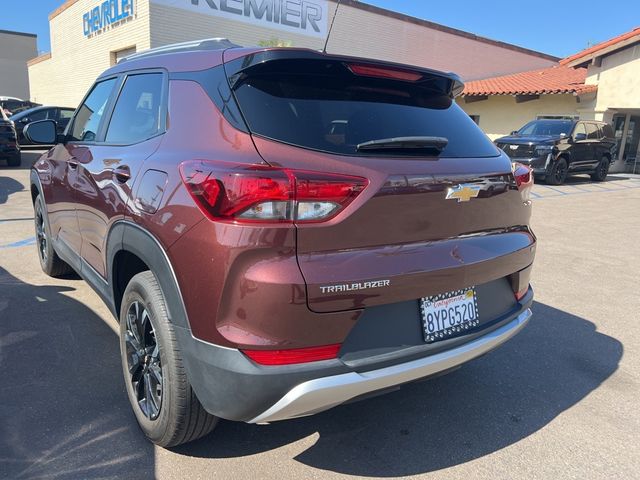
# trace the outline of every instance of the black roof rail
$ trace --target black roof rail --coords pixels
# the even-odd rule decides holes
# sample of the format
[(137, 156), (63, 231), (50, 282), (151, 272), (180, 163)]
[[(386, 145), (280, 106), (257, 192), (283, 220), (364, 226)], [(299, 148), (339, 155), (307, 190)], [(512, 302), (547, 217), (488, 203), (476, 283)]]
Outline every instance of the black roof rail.
[(183, 52), (196, 51), (221, 50), (240, 47), (240, 45), (235, 44), (225, 38), (210, 38), (167, 45), (150, 49), (137, 53), (132, 54), (121, 59), (118, 63), (120, 63), (131, 60), (150, 57), (158, 55)]

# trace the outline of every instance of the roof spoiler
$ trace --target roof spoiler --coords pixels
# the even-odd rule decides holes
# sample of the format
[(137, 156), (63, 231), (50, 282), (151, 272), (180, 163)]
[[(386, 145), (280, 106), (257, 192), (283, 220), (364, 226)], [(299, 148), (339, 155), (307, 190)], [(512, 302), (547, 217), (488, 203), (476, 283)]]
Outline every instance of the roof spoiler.
[(383, 69), (397, 69), (398, 71), (419, 73), (425, 76), (440, 77), (449, 80), (449, 87), (447, 93), (452, 99), (458, 96), (464, 91), (464, 84), (462, 80), (457, 74), (449, 72), (443, 72), (427, 68), (379, 60), (328, 54), (319, 51), (308, 49), (284, 48), (271, 48), (258, 51), (253, 51), (245, 56), (226, 62), (225, 65), (231, 88), (242, 78), (244, 73), (253, 68), (277, 60), (330, 60), (343, 62), (347, 65), (366, 65)]

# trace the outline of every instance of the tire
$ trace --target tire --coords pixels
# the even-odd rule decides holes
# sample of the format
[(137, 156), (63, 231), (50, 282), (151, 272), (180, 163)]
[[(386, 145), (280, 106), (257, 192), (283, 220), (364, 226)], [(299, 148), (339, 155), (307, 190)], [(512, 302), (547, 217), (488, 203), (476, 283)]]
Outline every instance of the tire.
[(21, 155), (19, 151), (17, 154), (15, 154), (7, 159), (7, 163), (9, 167), (19, 167), (21, 164)]
[(564, 183), (566, 179), (568, 171), (568, 166), (565, 158), (559, 157), (553, 164), (550, 172), (546, 177), (546, 183), (550, 185), (560, 185)]
[(139, 425), (151, 442), (162, 447), (172, 447), (195, 440), (211, 432), (218, 423), (218, 418), (205, 411), (198, 400), (187, 378), (182, 355), (178, 346), (174, 329), (168, 318), (164, 296), (152, 272), (146, 271), (134, 276), (126, 287), (120, 312), (120, 346), (123, 371), (128, 397)]
[(69, 265), (59, 258), (51, 242), (51, 236), (49, 224), (45, 207), (41, 195), (37, 195), (34, 205), (34, 221), (36, 237), (36, 247), (40, 264), (43, 272), (52, 277), (60, 277), (74, 272)]
[(595, 172), (591, 174), (591, 180), (598, 182), (602, 182), (606, 180), (610, 166), (610, 161), (605, 155), (601, 160), (597, 167)]

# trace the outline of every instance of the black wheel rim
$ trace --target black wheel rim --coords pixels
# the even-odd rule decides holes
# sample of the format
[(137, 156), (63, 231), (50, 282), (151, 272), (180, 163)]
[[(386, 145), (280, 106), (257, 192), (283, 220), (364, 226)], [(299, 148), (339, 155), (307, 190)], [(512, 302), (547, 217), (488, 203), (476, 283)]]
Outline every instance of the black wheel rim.
[(139, 301), (134, 301), (127, 309), (125, 341), (126, 346), (127, 366), (129, 377), (138, 406), (146, 417), (151, 420), (157, 419), (162, 405), (163, 379), (159, 349), (150, 316), (146, 308)]
[(608, 162), (606, 161), (602, 161), (600, 167), (600, 178), (605, 179), (607, 175), (608, 171)]
[(47, 261), (48, 254), (47, 249), (47, 244), (48, 240), (46, 232), (44, 217), (41, 207), (38, 207), (36, 213), (35, 221), (36, 233), (36, 239), (39, 256), (43, 263)]
[(555, 172), (555, 180), (560, 183), (564, 181), (566, 174), (566, 170), (567, 168), (564, 162), (560, 162), (556, 167)]

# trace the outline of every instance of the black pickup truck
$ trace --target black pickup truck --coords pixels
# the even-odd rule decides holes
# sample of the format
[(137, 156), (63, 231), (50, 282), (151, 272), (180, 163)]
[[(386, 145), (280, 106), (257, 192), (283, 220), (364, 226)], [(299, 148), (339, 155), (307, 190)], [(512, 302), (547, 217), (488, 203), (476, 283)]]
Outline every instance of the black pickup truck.
[(8, 165), (12, 167), (19, 166), (21, 162), (20, 148), (18, 144), (16, 131), (13, 123), (7, 117), (2, 108), (0, 108), (0, 159), (6, 159)]
[(615, 153), (616, 143), (612, 127), (607, 123), (595, 121), (542, 119), (529, 122), (519, 130), (511, 133), (511, 135), (496, 139), (495, 144), (500, 148), (514, 161), (531, 167), (536, 177), (543, 179), (549, 184), (556, 185), (563, 184), (569, 174), (590, 174), (593, 181), (604, 181)]

